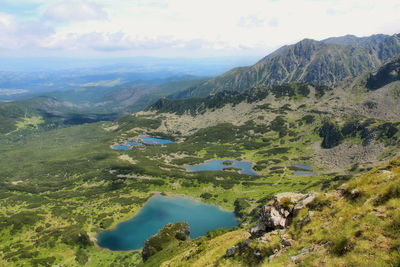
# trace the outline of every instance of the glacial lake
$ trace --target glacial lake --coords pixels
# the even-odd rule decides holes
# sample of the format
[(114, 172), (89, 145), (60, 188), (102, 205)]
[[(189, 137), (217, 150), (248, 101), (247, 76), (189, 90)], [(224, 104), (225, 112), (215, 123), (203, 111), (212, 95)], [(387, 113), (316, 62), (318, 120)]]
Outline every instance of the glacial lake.
[(304, 176), (317, 175), (317, 173), (313, 172), (313, 168), (311, 166), (303, 164), (294, 164), (292, 166), (298, 169), (291, 174), (294, 176)]
[(155, 234), (164, 226), (169, 223), (185, 221), (190, 225), (190, 237), (194, 238), (205, 235), (209, 231), (225, 227), (230, 228), (239, 225), (234, 213), (221, 210), (219, 207), (200, 202), (184, 197), (172, 197), (159, 195), (155, 195), (149, 200), (136, 216), (126, 221), (117, 224), (114, 229), (101, 232), (97, 235), (97, 243), (100, 247), (107, 248), (114, 251), (120, 251), (133, 250), (142, 248), (146, 239)]
[(173, 143), (173, 141), (167, 139), (157, 138), (146, 136), (140, 136), (139, 139), (144, 143), (150, 145), (162, 144), (166, 144)]
[(138, 142), (134, 141), (129, 141), (125, 144), (132, 146), (141, 146), (143, 145)]
[(118, 150), (130, 150), (130, 147), (126, 145), (115, 145), (114, 144), (113, 149)]
[[(160, 138), (156, 138), (147, 136), (141, 136), (140, 135), (139, 140), (145, 144), (150, 145), (155, 145), (162, 144), (160, 145), (166, 144), (173, 143), (173, 141), (165, 139)], [(116, 145), (112, 146), (113, 149), (118, 150), (129, 150), (134, 146), (143, 146), (143, 144), (139, 142), (135, 141), (129, 141), (122, 145)]]
[[(208, 171), (221, 171), (225, 169), (225, 168), (229, 168), (231, 167), (239, 169), (241, 174), (254, 175), (259, 175), (253, 170), (252, 165), (253, 164), (249, 161), (228, 160), (227, 160), (211, 160), (201, 164), (188, 166), (185, 166), (186, 169), (193, 172)], [(231, 161), (231, 164), (227, 165), (223, 163), (227, 161)]]

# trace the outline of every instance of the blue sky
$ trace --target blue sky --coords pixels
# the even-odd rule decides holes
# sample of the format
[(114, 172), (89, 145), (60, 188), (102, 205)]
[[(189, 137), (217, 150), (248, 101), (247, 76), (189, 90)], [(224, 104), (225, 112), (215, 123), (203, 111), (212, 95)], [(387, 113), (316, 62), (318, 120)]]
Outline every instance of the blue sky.
[(0, 0), (0, 56), (87, 56), (108, 57), (135, 56), (180, 57), (249, 56), (263, 56), (283, 45), (293, 43), (304, 38), (323, 39), (328, 37), (349, 34), (365, 36), (377, 33), (393, 34), (400, 32), (400, 1), (396, 0), (239, 0), (69, 0)]

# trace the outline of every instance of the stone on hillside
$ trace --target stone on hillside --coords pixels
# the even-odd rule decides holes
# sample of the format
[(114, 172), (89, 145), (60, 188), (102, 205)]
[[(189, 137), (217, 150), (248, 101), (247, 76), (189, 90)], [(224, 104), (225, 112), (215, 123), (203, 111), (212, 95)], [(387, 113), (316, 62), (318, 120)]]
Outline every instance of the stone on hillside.
[(297, 203), (294, 208), (295, 210), (299, 210), (304, 208), (314, 201), (314, 200), (316, 196), (314, 192), (312, 192), (308, 194)]
[(293, 217), (297, 214), (298, 211), (304, 208), (312, 202), (315, 198), (315, 193), (311, 193), (307, 195), (300, 194), (294, 193), (280, 193), (275, 196), (272, 201), (262, 207), (260, 211), (260, 219), (258, 224), (250, 229), (250, 233), (253, 237), (257, 237), (268, 231), (271, 231), (277, 229), (283, 229), (289, 226), (291, 222)]
[(236, 255), (238, 253), (242, 253), (246, 251), (250, 246), (251, 241), (252, 240), (248, 239), (244, 241), (243, 241), (236, 245), (231, 248), (227, 249), (226, 252), (226, 257), (232, 257)]
[(226, 257), (231, 257), (235, 256), (236, 252), (237, 254), (239, 250), (239, 246), (235, 246), (226, 250)]

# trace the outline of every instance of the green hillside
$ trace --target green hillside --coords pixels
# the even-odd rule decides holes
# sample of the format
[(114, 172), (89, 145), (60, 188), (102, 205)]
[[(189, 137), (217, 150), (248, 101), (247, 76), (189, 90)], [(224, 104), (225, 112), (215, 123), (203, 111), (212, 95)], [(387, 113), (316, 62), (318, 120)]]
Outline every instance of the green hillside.
[[(128, 114), (111, 121), (108, 112), (83, 110), (56, 97), (41, 97), (0, 104), (0, 266), (288, 266), (399, 266), (399, 250), (400, 108), (398, 67), (399, 57), (394, 57), (373, 71), (364, 73), (370, 67), (360, 70), (363, 74), (329, 86), (303, 82), (293, 82), (270, 85), (256, 84), (236, 91), (223, 90), (201, 97), (186, 99), (162, 98), (156, 101), (148, 94), (149, 106), (142, 111)], [(135, 216), (153, 194), (189, 197), (234, 212), (240, 224), (230, 229), (216, 229), (199, 238), (188, 239), (189, 228), (185, 223), (170, 224), (146, 241), (144, 249), (129, 251), (112, 251), (97, 246), (97, 234)], [(321, 47), (341, 46), (350, 43), (368, 49), (385, 42), (396, 44), (397, 37), (377, 36), (361, 40), (348, 37), (315, 43), (309, 40), (302, 42), (301, 52), (310, 45), (309, 57)], [(225, 164), (222, 170), (188, 171), (185, 167), (217, 159)], [(256, 175), (244, 174), (228, 163), (250, 161)], [(146, 144), (141, 136), (165, 138), (174, 142), (161, 145)], [(171, 92), (193, 81), (179, 81), (161, 86)], [(95, 102), (104, 97), (123, 99), (131, 94), (121, 87), (116, 96), (102, 94)], [(127, 150), (116, 150), (114, 145), (128, 145), (128, 141), (141, 143), (129, 145)], [(81, 93), (88, 98), (95, 95), (94, 91)], [(162, 92), (154, 91), (153, 97), (163, 96)], [(296, 47), (285, 48), (296, 54)], [(339, 73), (332, 81), (343, 78)], [(69, 97), (80, 99), (78, 93)], [(292, 58), (293, 65), (299, 63)]]

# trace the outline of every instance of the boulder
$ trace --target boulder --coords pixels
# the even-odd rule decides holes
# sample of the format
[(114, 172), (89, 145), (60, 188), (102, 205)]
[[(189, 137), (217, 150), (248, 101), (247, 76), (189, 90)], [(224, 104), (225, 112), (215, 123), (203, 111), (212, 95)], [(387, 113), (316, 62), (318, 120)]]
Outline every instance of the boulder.
[(232, 257), (236, 255), (238, 253), (242, 253), (248, 249), (250, 245), (251, 241), (252, 240), (248, 239), (234, 246), (233, 247), (226, 250), (226, 257)]
[(302, 209), (306, 207), (311, 203), (313, 202), (316, 196), (314, 192), (311, 192), (301, 199), (298, 202), (293, 209), (297, 211)]
[(239, 250), (239, 246), (235, 246), (226, 250), (226, 257), (232, 257), (236, 255), (234, 254), (237, 254)]
[(287, 228), (298, 211), (304, 208), (312, 202), (315, 198), (315, 193), (311, 193), (307, 195), (294, 193), (281, 193), (276, 195), (268, 204), (263, 206), (260, 211), (260, 219), (258, 224), (250, 229), (250, 234), (254, 237), (259, 237), (264, 233), (270, 231)]

